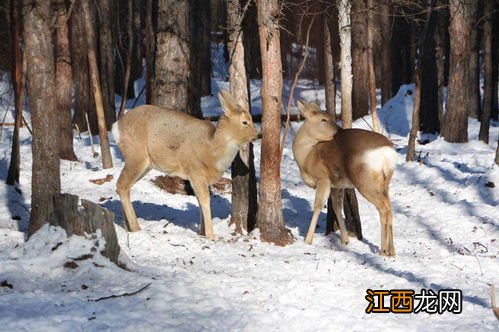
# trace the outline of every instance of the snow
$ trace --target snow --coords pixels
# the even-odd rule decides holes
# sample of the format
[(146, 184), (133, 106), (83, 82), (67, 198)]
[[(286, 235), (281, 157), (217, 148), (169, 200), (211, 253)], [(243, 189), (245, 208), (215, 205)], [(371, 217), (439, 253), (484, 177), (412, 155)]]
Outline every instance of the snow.
[[(260, 242), (258, 232), (238, 236), (228, 224), (230, 217), (230, 195), (211, 196), (216, 242), (198, 236), (199, 214), (196, 197), (169, 194), (155, 187), (150, 180), (160, 173), (151, 172), (132, 189), (132, 199), (143, 231), (132, 233), (125, 232), (116, 184), (123, 162), (115, 141), (111, 139), (114, 169), (102, 170), (100, 158), (93, 158), (88, 135), (76, 137), (74, 143), (79, 162), (61, 162), (62, 190), (99, 203), (116, 214), (116, 229), (122, 250), (120, 259), (128, 270), (116, 266), (98, 253), (104, 244), (102, 238), (66, 236), (62, 229), (46, 226), (29, 240), (25, 239), (31, 195), (31, 137), (26, 129), (21, 129), (21, 182), (17, 190), (4, 184), (9, 162), (12, 128), (4, 128), (0, 150), (0, 283), (5, 281), (13, 287), (0, 287), (0, 326), (7, 331), (25, 331), (114, 330), (245, 331), (408, 330), (456, 330), (460, 331), (497, 330), (498, 323), (491, 310), (489, 284), (499, 284), (499, 191), (499, 169), (493, 162), (499, 126), (492, 122), (489, 145), (477, 141), (479, 122), (469, 119), (469, 144), (451, 144), (432, 136), (428, 144), (415, 146), (420, 162), (406, 163), (407, 136), (410, 126), (413, 97), (408, 92), (414, 85), (407, 85), (378, 112), (385, 132), (397, 145), (397, 164), (391, 186), (391, 196), (394, 212), (394, 238), (397, 255), (394, 259), (378, 256), (381, 235), (377, 210), (359, 195), (364, 240), (351, 239), (349, 246), (341, 245), (339, 234), (324, 236), (326, 209), (322, 213), (312, 246), (305, 244), (304, 239), (312, 213), (314, 191), (303, 183), (291, 151), (291, 142), (300, 125), (294, 122), (288, 134), (281, 169), (284, 218), (297, 241), (283, 248)], [(417, 292), (423, 289), (460, 289), (463, 293), (463, 314), (366, 314), (366, 289), (413, 289)], [(297, 96), (311, 101), (318, 100), (324, 109), (324, 90), (311, 81), (300, 81)], [(205, 114), (220, 114), (215, 90), (229, 87), (226, 81), (213, 79), (213, 96), (202, 99)], [(259, 82), (251, 81), (253, 108), (259, 110)], [(104, 178), (108, 173), (115, 178), (110, 182), (95, 186), (89, 179)], [(260, 143), (255, 143), (255, 164), (259, 175)], [(354, 126), (369, 128), (369, 117), (355, 121)], [(118, 296), (143, 289), (138, 294), (127, 296)], [(120, 297), (94, 301), (112, 295)], [(12, 107), (1, 105), (6, 111)]]

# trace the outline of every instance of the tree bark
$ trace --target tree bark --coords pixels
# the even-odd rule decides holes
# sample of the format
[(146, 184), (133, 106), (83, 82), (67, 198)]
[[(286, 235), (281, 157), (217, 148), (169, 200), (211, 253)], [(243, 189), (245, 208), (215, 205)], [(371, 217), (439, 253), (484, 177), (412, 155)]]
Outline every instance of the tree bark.
[(353, 81), (352, 98), (352, 113), (353, 121), (363, 116), (368, 115), (369, 105), (369, 92), (368, 81), (366, 73), (368, 73), (368, 44), (366, 32), (367, 30), (367, 11), (363, 0), (351, 0), (352, 20), (351, 18), (352, 64)]
[(417, 58), (418, 66), (420, 66), (419, 71), (415, 76), (419, 76), (420, 102), (420, 107), (418, 108), (419, 116), (419, 125), (418, 130), (424, 133), (434, 134), (440, 132), (439, 109), (439, 80), (438, 76), (435, 38), (436, 30), (436, 18), (433, 12), (433, 8), (431, 8), (432, 13), (427, 15), (425, 26), (419, 37), (423, 41), (418, 41), (419, 55)]
[(154, 79), (153, 77), (154, 69), (155, 40), (155, 34), (153, 26), (153, 0), (146, 0), (145, 9), (145, 49), (146, 71), (146, 104), (152, 104), (152, 87)]
[(89, 69), (93, 90), (93, 94), (95, 99), (96, 111), (98, 122), (98, 128), (101, 150), (103, 166), (103, 169), (112, 168), (112, 161), (105, 118), (104, 108), (102, 96), (102, 91), (100, 86), (98, 66), (97, 65), (96, 54), (93, 41), (95, 40), (95, 32), (91, 23), (89, 4), (89, 0), (81, 0), (83, 15), (85, 19), (85, 28), (87, 40), (87, 45)]
[(98, 11), (99, 49), (99, 69), (105, 113), (106, 124), (108, 131), (116, 120), (115, 99), (115, 89), (114, 74), (115, 70), (114, 61), (114, 43), (112, 27), (113, 17), (116, 10), (116, 6), (114, 0), (101, 0), (95, 2), (99, 9)]
[(30, 222), (28, 232), (30, 237), (47, 222), (54, 211), (52, 196), (60, 191), (60, 176), (59, 159), (58, 136), (53, 134), (58, 131), (58, 119), (56, 107), (54, 68), (54, 57), (51, 32), (52, 16), (50, 8), (50, 2), (46, 1), (37, 2), (34, 7), (31, 0), (23, 0), (24, 36), (25, 55), (27, 60), (28, 92), (33, 129), (32, 148), (33, 161), (32, 170), (32, 190)]
[(279, 22), (280, 8), (278, 0), (257, 0), (258, 21), (263, 78), (261, 91), (262, 101), (262, 135), (261, 172), (259, 194), (259, 205), (257, 222), (260, 229), (261, 239), (266, 242), (271, 242), (281, 246), (293, 242), (289, 230), (285, 229), (282, 210), (280, 173), (280, 158), (276, 158), (280, 152), (280, 116), (282, 101), (282, 67), (279, 40)]
[(372, 118), (373, 127), (373, 131), (380, 133), (380, 130), (377, 112), (376, 84), (376, 79), (374, 63), (374, 22), (373, 18), (374, 2), (373, 0), (368, 0), (366, 19), (367, 24), (367, 48), (368, 70), (368, 75), (369, 103), (369, 107)]
[[(72, 70), (74, 85), (74, 96), (75, 100), (74, 105), (74, 114), (73, 121), (79, 131), (84, 132), (90, 129), (92, 133), (97, 133), (98, 128), (93, 97), (90, 85), (87, 48), (87, 42), (84, 22), (81, 1), (76, 1), (74, 5), (71, 17), (71, 39), (72, 65)], [(84, 114), (88, 114), (90, 128), (87, 128), (87, 123)], [(92, 18), (91, 24), (94, 24), (94, 19)]]
[(58, 112), (60, 112), (59, 121), (60, 128), (59, 129), (59, 155), (61, 159), (76, 161), (77, 158), (74, 152), (73, 143), (73, 139), (72, 116), (71, 116), (73, 85), (71, 62), (71, 54), (69, 42), (69, 31), (67, 21), (67, 9), (64, 1), (58, 4), (56, 27), (57, 25), (56, 38), (56, 66), (55, 71), (56, 103)]
[(133, 22), (134, 24), (134, 10), (132, 0), (128, 0), (128, 15), (127, 26), (128, 48), (126, 56), (125, 73), (124, 71), (123, 85), (121, 97), (120, 110), (119, 108), (118, 118), (120, 118), (124, 115), (124, 111), (126, 103), (128, 96), (128, 90), (131, 72), (133, 51), (134, 39)]
[(468, 49), (471, 24), (471, 15), (470, 6), (462, 0), (450, 0), (449, 4), (450, 12), (450, 25), (449, 29), (450, 37), (450, 65), (448, 95), (448, 99), (441, 133), (445, 140), (449, 142), (460, 143), (468, 141), (468, 133), (467, 135), (469, 108), (468, 98), (469, 91), (466, 87), (470, 75), (468, 61)]
[(437, 94), (439, 130), (444, 116), (444, 88), (446, 84), (446, 65), (448, 62), (448, 46), (447, 48), (448, 40), (448, 32), (447, 27), (449, 23), (448, 20), (448, 9), (445, 5), (445, 0), (438, 0), (436, 6), (439, 9), (435, 11), (436, 28), (435, 39), (435, 60), (437, 71), (437, 84), (438, 92)]
[(189, 108), (193, 114), (202, 114), (201, 105), (201, 100), (203, 80), (203, 60), (202, 56), (207, 54), (203, 53), (204, 49), (203, 40), (203, 32), (204, 28), (202, 23), (203, 12), (207, 11), (207, 3), (203, 0), (190, 0), (190, 21), (190, 46), (189, 83), (188, 92)]
[(14, 185), (20, 181), (20, 152), (19, 129), (22, 124), (22, 111), (24, 99), (23, 72), (23, 56), (21, 48), (22, 29), (21, 14), (21, 2), (14, 0), (10, 0), (11, 41), (13, 50), (12, 53), (11, 78), (13, 86), (15, 109), (15, 121), (12, 142), (12, 147), (11, 156), (6, 183), (9, 185)]
[(326, 105), (326, 112), (333, 116), (333, 120), (336, 121), (336, 105), (335, 101), (336, 97), (336, 90), (334, 68), (333, 56), (332, 51), (332, 46), (331, 35), (329, 27), (329, 18), (327, 12), (323, 16), (323, 24), (324, 46), (324, 65), (325, 69), (324, 71)]
[(189, 0), (158, 0), (158, 24), (156, 38), (155, 74), (153, 86), (152, 103), (159, 106), (188, 113), (196, 117), (201, 118), (202, 114), (193, 112), (189, 107), (188, 93), (189, 81), (190, 52), (189, 9)]
[(492, 47), (493, 29), (494, 7), (494, 3), (491, 1), (483, 1), (484, 8), (483, 9), (483, 53), (484, 81), (483, 104), (481, 116), (481, 121), (479, 135), (479, 139), (486, 143), (489, 143), (489, 135), (490, 117), (493, 105), (492, 95), (498, 90), (494, 90), (493, 63)]
[(351, 41), (350, 0), (340, 0), (338, 3), (338, 13), (339, 17), (338, 20), (340, 39), (340, 61), (341, 71), (340, 75), (341, 81), (341, 114), (342, 126), (349, 129), (352, 125), (352, 68), (351, 45)]
[(381, 69), (380, 77), (381, 93), (381, 104), (383, 105), (392, 97), (391, 74), (391, 49), (390, 45), (391, 41), (391, 36), (392, 20), (389, 0), (382, 0), (380, 7), (380, 12), (378, 16), (380, 23), (381, 45), (380, 67)]
[[(231, 170), (232, 174), (232, 210), (230, 224), (235, 224), (237, 232), (248, 231), (252, 231), (256, 223), (257, 203), (257, 192), (255, 171), (253, 153), (253, 145), (250, 143), (242, 147), (232, 164)], [(236, 102), (250, 112), (249, 95), (246, 70), (244, 60), (245, 52), (243, 42), (243, 32), (241, 27), (243, 15), (239, 0), (227, 0), (227, 24), (229, 31), (228, 50), (230, 58), (229, 63), (229, 73), (230, 91)]]
[(468, 38), (469, 45), (468, 54), (469, 76), (467, 76), (468, 82), (465, 87), (468, 89), (468, 104), (469, 116), (478, 119), (481, 112), (480, 83), (480, 65), (479, 61), (480, 41), (480, 35), (478, 27), (479, 17), (480, 17), (478, 5), (478, 0), (462, 0), (469, 8), (469, 40)]
[[(341, 80), (342, 102), (342, 107), (341, 111), (343, 128), (352, 128), (352, 105), (351, 94), (352, 86), (351, 63), (350, 49), (351, 41), (350, 18), (350, 0), (341, 0), (337, 3), (338, 7), (338, 21), (340, 38), (341, 58)], [(361, 223), (355, 189), (344, 189), (344, 201), (343, 208), (345, 216), (345, 223), (350, 236), (355, 236), (359, 239), (362, 239), (362, 232)], [(337, 224), (337, 219), (332, 207), (332, 203), (331, 198), (328, 198), (327, 208), (326, 229), (326, 234), (333, 230), (338, 229), (333, 226)]]

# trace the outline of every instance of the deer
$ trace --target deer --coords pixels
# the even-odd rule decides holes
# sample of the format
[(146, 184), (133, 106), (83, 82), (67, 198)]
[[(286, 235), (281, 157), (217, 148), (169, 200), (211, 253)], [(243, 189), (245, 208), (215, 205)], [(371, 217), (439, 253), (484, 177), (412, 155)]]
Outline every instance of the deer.
[(315, 189), (315, 199), (312, 218), (305, 242), (311, 245), (320, 213), (327, 200), (331, 196), (333, 209), (338, 221), (342, 244), (347, 245), (349, 241), (347, 232), (342, 214), (344, 193), (344, 189), (351, 188), (357, 189), (363, 197), (375, 206), (379, 213), (381, 228), (381, 242), (380, 255), (395, 256), (392, 226), (392, 209), (389, 194), (389, 187), (397, 160), (397, 154), (391, 142), (384, 135), (371, 131), (359, 129), (343, 129), (335, 123), (332, 116), (321, 111), (319, 105), (299, 100), (297, 103), (299, 111), (304, 118), (304, 122), (295, 137), (292, 148), (295, 160), (299, 168), (301, 176), (305, 184)]
[(220, 91), (218, 95), (223, 112), (216, 126), (210, 121), (198, 119), (182, 112), (151, 105), (142, 105), (131, 110), (112, 126), (112, 131), (124, 159), (124, 166), (117, 182), (117, 189), (123, 208), (127, 231), (134, 232), (141, 230), (130, 197), (131, 188), (153, 168), (170, 176), (177, 176), (185, 180), (189, 180), (199, 204), (200, 210), (200, 234), (211, 240), (215, 240), (210, 207), (210, 195), (209, 186), (217, 182), (234, 159), (240, 147), (261, 137), (252, 120), (250, 113), (235, 101), (228, 91)]

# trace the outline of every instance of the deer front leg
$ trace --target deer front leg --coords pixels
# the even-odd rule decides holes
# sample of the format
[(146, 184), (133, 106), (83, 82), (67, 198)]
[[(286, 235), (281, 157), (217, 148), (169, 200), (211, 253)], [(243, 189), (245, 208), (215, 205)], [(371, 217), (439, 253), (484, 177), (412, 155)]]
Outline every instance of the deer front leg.
[(343, 216), (344, 191), (344, 189), (333, 189), (331, 196), (333, 207), (334, 212), (337, 218), (341, 237), (341, 241), (343, 245), (348, 245), (349, 242), (348, 233), (346, 229), (345, 222)]
[(320, 213), (330, 193), (330, 185), (329, 181), (325, 180), (321, 180), (316, 183), (317, 187), (316, 191), (313, 216), (311, 222), (305, 241), (307, 243), (311, 245), (315, 231)]
[(208, 184), (205, 179), (201, 178), (194, 178), (189, 180), (192, 186), (199, 203), (200, 209), (200, 219), (201, 223), (200, 228), (200, 234), (205, 236), (213, 241), (215, 239), (214, 235), (214, 231), (211, 217), (210, 200), (210, 194)]

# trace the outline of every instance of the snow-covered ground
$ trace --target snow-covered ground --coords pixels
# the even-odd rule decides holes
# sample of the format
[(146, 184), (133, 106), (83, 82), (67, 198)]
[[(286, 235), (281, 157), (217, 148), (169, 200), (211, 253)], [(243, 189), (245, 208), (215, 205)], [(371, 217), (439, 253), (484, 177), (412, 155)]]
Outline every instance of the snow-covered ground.
[[(104, 243), (81, 237), (67, 238), (63, 230), (47, 226), (26, 242), (25, 235), (30, 205), (31, 139), (27, 129), (21, 129), (22, 175), (18, 190), (4, 185), (10, 154), (11, 128), (4, 128), (0, 151), (0, 331), (50, 331), (107, 330), (154, 331), (175, 330), (252, 331), (407, 330), (498, 330), (499, 324), (491, 311), (489, 283), (499, 285), (499, 168), (493, 163), (498, 124), (492, 123), (490, 146), (477, 141), (479, 122), (470, 119), (468, 144), (450, 144), (431, 136), (430, 143), (416, 146), (421, 162), (405, 163), (405, 156), (412, 104), (411, 85), (407, 85), (379, 112), (385, 133), (396, 145), (400, 156), (391, 188), (391, 196), (394, 212), (394, 236), (397, 255), (394, 259), (379, 256), (380, 227), (377, 210), (360, 196), (359, 201), (365, 240), (352, 239), (348, 246), (342, 246), (338, 234), (324, 236), (325, 208), (322, 213), (313, 245), (306, 245), (303, 241), (311, 217), (314, 191), (302, 183), (291, 149), (291, 142), (300, 124), (294, 124), (287, 139), (282, 165), (282, 195), (285, 220), (296, 239), (295, 243), (283, 248), (260, 242), (258, 234), (238, 235), (227, 225), (230, 215), (230, 195), (211, 197), (217, 240), (210, 241), (198, 235), (198, 207), (195, 197), (168, 194), (155, 187), (150, 180), (160, 173), (152, 172), (133, 187), (132, 197), (143, 231), (129, 234), (124, 229), (120, 200), (114, 189), (123, 163), (117, 146), (111, 141), (115, 167), (102, 171), (100, 160), (92, 157), (89, 138), (85, 135), (75, 139), (75, 150), (81, 162), (61, 162), (62, 191), (97, 202), (116, 213), (116, 228), (122, 250), (121, 260), (129, 270), (118, 268), (100, 255), (98, 248)], [(463, 291), (462, 314), (366, 314), (366, 289), (412, 289), (419, 293), (421, 289), (459, 289)], [(301, 81), (298, 91), (298, 97), (324, 102), (324, 91), (311, 82)], [(214, 96), (203, 99), (205, 114), (217, 114), (220, 110)], [(259, 82), (252, 82), (253, 109), (259, 111)], [(102, 178), (109, 174), (114, 176), (113, 181), (100, 185), (90, 184), (89, 179)], [(368, 128), (370, 119), (357, 120), (354, 126)], [(260, 144), (255, 145), (257, 175), (259, 171)], [(136, 294), (94, 301), (103, 297), (140, 291)], [(226, 88), (227, 82), (214, 80), (213, 88)]]

